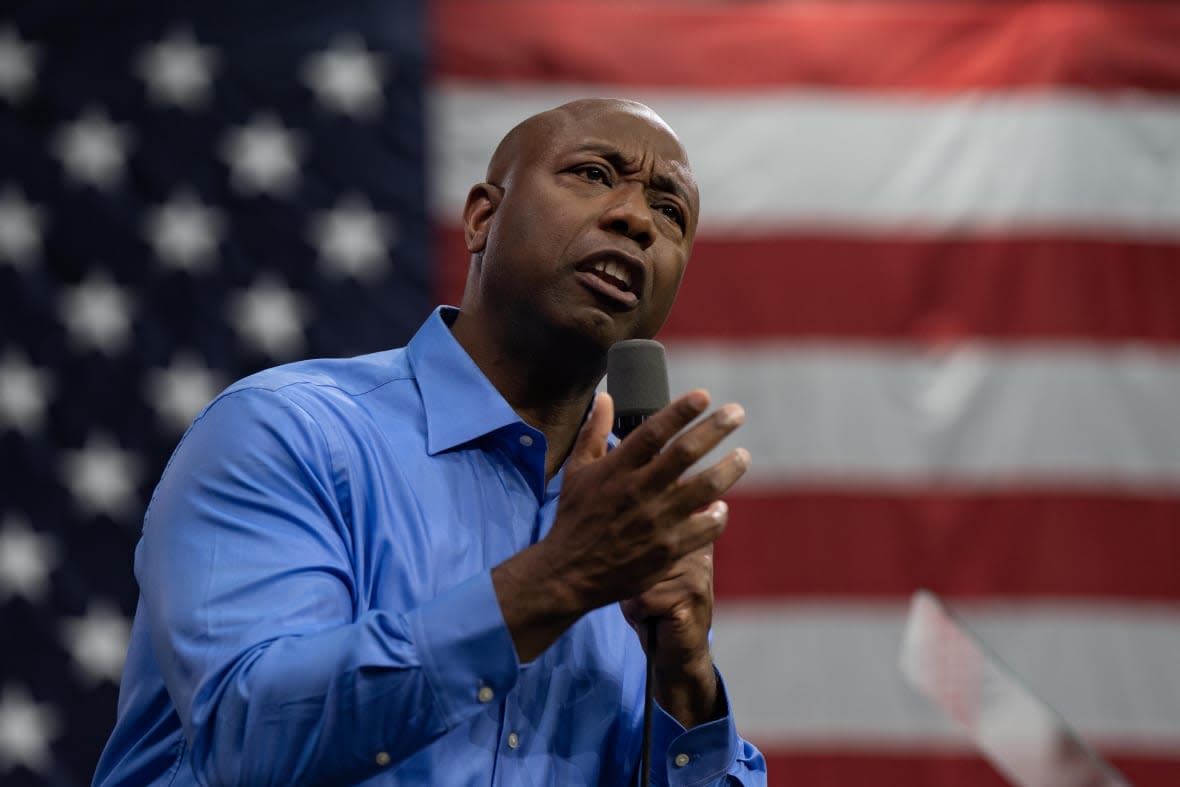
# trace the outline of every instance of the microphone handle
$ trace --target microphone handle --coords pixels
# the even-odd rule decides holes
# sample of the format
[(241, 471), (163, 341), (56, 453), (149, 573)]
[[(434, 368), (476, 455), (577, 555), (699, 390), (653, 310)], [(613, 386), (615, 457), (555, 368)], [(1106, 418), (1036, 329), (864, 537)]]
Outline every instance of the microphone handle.
[(619, 440), (623, 439), (646, 420), (652, 414), (648, 413), (632, 413), (624, 415), (616, 415), (612, 432), (617, 436)]
[[(654, 656), (656, 649), (658, 622), (655, 618), (647, 621), (646, 674), (645, 679), (640, 774), (639, 787), (650, 787), (650, 781), (652, 746), (652, 733), (654, 710)], [(612, 431), (619, 440), (623, 440), (649, 417), (652, 413), (642, 412), (623, 415), (616, 415)]]
[(658, 622), (655, 618), (647, 620), (647, 636), (646, 671), (641, 759), (641, 772), (640, 787), (650, 787), (650, 780), (652, 739), (652, 726), (654, 703), (654, 658), (658, 626)]
[[(655, 618), (647, 621), (646, 677), (645, 681), (640, 774), (639, 787), (650, 787), (650, 780), (652, 745), (652, 733), (654, 710), (654, 657), (656, 646), (658, 622)], [(651, 413), (635, 413), (615, 416), (613, 432), (621, 441), (649, 417)]]

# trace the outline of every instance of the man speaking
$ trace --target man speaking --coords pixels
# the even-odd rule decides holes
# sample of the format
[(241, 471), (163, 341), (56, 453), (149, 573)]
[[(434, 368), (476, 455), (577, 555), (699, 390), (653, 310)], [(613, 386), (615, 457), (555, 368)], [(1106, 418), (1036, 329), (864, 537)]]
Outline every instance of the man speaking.
[(631, 101), (596, 99), (574, 102), (525, 120), (505, 137), (464, 206), (464, 227), (471, 263), (461, 308), (436, 310), (406, 347), (351, 359), (305, 361), (261, 372), (231, 386), (205, 409), (179, 444), (152, 498), (135, 558), (140, 597), (119, 702), (119, 718), (95, 774), (96, 785), (628, 785), (639, 781), (647, 635), (655, 631), (651, 783), (659, 785), (766, 784), (763, 756), (739, 736), (707, 645), (712, 613), (712, 544), (727, 523), (723, 496), (750, 464), (740, 447), (705, 469), (691, 466), (743, 422), (743, 410), (733, 403), (710, 412), (708, 394), (693, 390), (650, 417), (615, 448), (607, 449), (614, 408), (608, 394), (595, 394), (613, 343), (653, 336), (668, 316), (690, 254), (699, 208), (696, 184), (680, 141), (652, 110)]

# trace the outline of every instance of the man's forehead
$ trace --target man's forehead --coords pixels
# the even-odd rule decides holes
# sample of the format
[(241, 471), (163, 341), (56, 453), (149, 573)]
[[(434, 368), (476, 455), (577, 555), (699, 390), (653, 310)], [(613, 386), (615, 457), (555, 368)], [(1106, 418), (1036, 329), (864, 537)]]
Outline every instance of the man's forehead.
[(644, 105), (627, 102), (577, 103), (560, 107), (553, 111), (554, 125), (548, 130), (569, 144), (592, 144), (613, 145), (621, 150), (654, 148), (665, 158), (687, 165), (687, 156), (678, 138), (669, 126), (655, 113)]
[(678, 192), (687, 200), (696, 190), (696, 184), (685, 149), (669, 126), (655, 113), (644, 105), (626, 102), (572, 108), (566, 113), (567, 106), (555, 111), (555, 123), (546, 136), (546, 144), (549, 149), (560, 153), (581, 152), (595, 154), (631, 169), (650, 166), (659, 179), (676, 181), (678, 187), (670, 190)]
[(669, 125), (646, 105), (626, 99), (593, 98), (573, 101), (526, 119), (506, 135), (490, 161), (488, 174), (490, 182), (500, 182), (515, 166), (577, 151), (594, 152), (631, 166), (652, 166), (654, 174), (664, 181), (676, 181), (677, 188), (668, 188), (695, 203), (697, 186), (683, 146)]

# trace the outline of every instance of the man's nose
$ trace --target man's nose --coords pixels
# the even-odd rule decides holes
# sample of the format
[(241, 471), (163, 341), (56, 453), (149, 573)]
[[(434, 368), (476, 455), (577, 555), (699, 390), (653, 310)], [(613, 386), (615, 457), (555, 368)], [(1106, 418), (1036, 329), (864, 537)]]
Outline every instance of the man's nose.
[(652, 213), (647, 198), (646, 191), (642, 184), (625, 182), (613, 188), (610, 202), (600, 217), (600, 226), (608, 231), (628, 237), (637, 243), (641, 249), (647, 249), (654, 241), (654, 230)]

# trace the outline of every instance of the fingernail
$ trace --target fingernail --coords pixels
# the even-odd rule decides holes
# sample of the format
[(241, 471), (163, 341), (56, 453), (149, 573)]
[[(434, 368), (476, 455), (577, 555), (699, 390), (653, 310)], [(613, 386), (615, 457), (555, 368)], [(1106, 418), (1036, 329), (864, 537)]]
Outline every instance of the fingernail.
[(703, 410), (708, 407), (709, 401), (708, 394), (704, 391), (699, 389), (689, 392), (687, 402), (696, 409)]
[(743, 470), (749, 467), (752, 459), (750, 453), (744, 448), (737, 448), (735, 451), (735, 458), (737, 462)]
[(745, 413), (743, 408), (737, 404), (729, 404), (722, 408), (719, 413), (719, 424), (724, 427), (728, 427), (737, 425), (743, 422)]
[(718, 522), (723, 521), (728, 512), (728, 504), (721, 500), (715, 501), (711, 515), (714, 520)]

